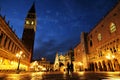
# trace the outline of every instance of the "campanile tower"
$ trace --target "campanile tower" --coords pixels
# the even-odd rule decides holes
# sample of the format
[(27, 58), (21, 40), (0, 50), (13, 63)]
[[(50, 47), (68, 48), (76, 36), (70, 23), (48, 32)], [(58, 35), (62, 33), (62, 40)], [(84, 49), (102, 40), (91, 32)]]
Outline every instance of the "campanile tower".
[(30, 53), (31, 57), (30, 62), (32, 59), (33, 51), (34, 47), (34, 43), (36, 28), (36, 14), (35, 7), (35, 3), (33, 3), (33, 4), (29, 10), (27, 15), (25, 19), (24, 28), (22, 37), (22, 41), (25, 46), (31, 54)]

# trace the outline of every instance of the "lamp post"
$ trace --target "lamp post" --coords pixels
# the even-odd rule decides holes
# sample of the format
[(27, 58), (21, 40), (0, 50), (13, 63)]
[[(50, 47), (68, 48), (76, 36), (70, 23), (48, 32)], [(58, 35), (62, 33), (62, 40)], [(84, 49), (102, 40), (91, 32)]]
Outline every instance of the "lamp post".
[(18, 59), (18, 64), (17, 69), (17, 73), (19, 73), (20, 59), (22, 58), (23, 52), (21, 50), (20, 52), (16, 54), (16, 56)]

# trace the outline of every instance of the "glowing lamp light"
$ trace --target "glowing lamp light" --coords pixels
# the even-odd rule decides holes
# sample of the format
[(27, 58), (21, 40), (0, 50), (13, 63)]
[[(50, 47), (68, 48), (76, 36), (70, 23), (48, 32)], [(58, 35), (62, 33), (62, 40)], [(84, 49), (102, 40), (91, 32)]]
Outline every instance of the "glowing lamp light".
[[(18, 57), (18, 62), (17, 73), (19, 73), (19, 72), (20, 60), (23, 56), (22, 57), (23, 53), (21, 50), (20, 52), (16, 54), (17, 59)], [(22, 65), (22, 64), (21, 63), (21, 65)]]
[(22, 53), (24, 52), (20, 51), (20, 55), (22, 55)]
[(79, 61), (79, 65), (82, 66), (84, 64), (80, 62)]
[(110, 54), (105, 57), (108, 59), (112, 58), (110, 56)]
[(114, 54), (113, 56), (112, 54), (112, 58), (115, 58)]
[(106, 57), (108, 59), (114, 59), (116, 57), (113, 55), (108, 54)]
[(23, 53), (21, 50), (20, 52), (16, 54), (17, 59), (18, 58), (21, 58), (21, 56)]

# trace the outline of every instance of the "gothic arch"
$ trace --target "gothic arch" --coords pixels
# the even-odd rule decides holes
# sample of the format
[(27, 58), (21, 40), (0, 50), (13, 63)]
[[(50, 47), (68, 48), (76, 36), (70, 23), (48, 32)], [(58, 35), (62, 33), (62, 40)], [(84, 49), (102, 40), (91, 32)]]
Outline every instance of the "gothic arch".
[(98, 62), (99, 70), (102, 71), (103, 69), (102, 70), (102, 66), (101, 62)]
[(94, 71), (94, 63), (92, 61), (90, 64), (90, 71)]
[(115, 71), (119, 71), (120, 69), (120, 65), (117, 59), (114, 59), (113, 64), (114, 62), (114, 69)]
[(107, 71), (107, 67), (104, 60), (102, 61), (103, 67), (103, 71)]
[(98, 66), (96, 62), (95, 62), (94, 66), (95, 64), (95, 71), (98, 71)]
[(64, 65), (61, 61), (59, 64), (59, 67), (65, 66)]
[(109, 72), (110, 71), (114, 71), (113, 66), (111, 60), (108, 60), (108, 65), (107, 63), (108, 67)]

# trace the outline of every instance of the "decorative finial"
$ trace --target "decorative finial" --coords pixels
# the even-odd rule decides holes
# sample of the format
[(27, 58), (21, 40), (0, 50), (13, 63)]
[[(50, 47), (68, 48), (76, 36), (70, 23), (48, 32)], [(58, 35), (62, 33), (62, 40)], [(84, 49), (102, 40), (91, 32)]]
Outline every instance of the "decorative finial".
[(4, 14), (3, 18), (5, 21), (6, 16)]
[(11, 30), (13, 27), (13, 25), (11, 25)]
[(13, 32), (14, 32), (15, 34), (16, 30), (15, 28)]

